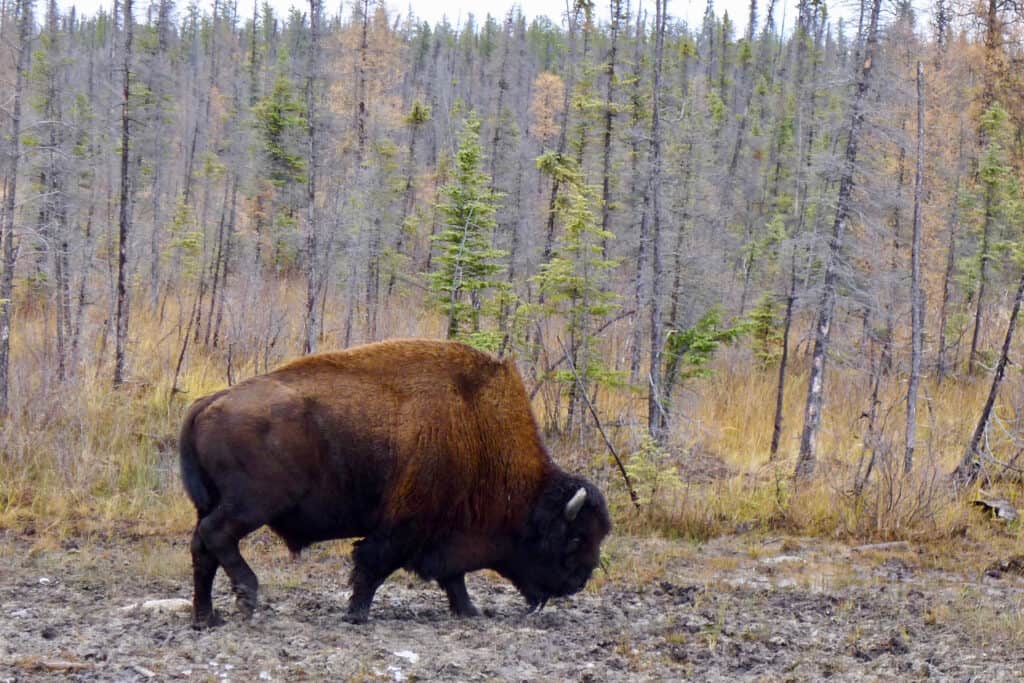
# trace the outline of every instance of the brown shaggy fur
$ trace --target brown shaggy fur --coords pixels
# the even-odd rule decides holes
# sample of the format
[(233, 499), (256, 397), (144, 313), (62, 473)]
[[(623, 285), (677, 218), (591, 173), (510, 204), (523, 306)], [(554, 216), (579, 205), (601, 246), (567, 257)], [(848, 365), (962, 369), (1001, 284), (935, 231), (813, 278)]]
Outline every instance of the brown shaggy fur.
[[(199, 516), (192, 543), (195, 590), (194, 619), (202, 627), (215, 621), (210, 598), (214, 574), (220, 566), (229, 574), (244, 615), (256, 607), (257, 578), (239, 553), (237, 541), (261, 526), (270, 525), (295, 553), (311, 543), (334, 538), (363, 537), (354, 550), (353, 592), (348, 618), (364, 621), (377, 586), (401, 565), (442, 584), (456, 615), (476, 614), (464, 586), (465, 572), (493, 568), (514, 582), (531, 606), (541, 606), (548, 597), (579, 591), (599, 561), (599, 544), (611, 527), (602, 495), (592, 484), (559, 470), (544, 449), (521, 378), (512, 360), (501, 361), (459, 343), (420, 340), (393, 340), (302, 358), (195, 402), (184, 422), (180, 442), (182, 478)], [(569, 515), (566, 504), (581, 492), (583, 506)]]
[[(360, 427), (388, 443), (398, 459), (385, 506), (393, 523), (415, 517), (431, 527), (442, 522), (445, 527), (490, 532), (502, 527), (522, 525), (526, 502), (534, 500), (552, 465), (537, 428), (521, 377), (512, 358), (501, 361), (465, 345), (425, 340), (390, 340), (343, 351), (302, 357), (277, 369), (267, 377), (281, 380), (301, 396), (315, 396), (332, 414), (361, 416)], [(493, 497), (499, 490), (503, 495), (499, 501)]]

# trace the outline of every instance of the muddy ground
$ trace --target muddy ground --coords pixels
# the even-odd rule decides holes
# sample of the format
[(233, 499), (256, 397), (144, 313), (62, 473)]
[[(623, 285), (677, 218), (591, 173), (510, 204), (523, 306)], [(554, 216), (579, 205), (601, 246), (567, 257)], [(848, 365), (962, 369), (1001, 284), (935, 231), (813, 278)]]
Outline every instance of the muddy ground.
[(348, 548), (341, 543), (315, 546), (297, 563), (270, 536), (258, 536), (243, 546), (262, 582), (263, 610), (249, 623), (238, 621), (223, 577), (216, 581), (216, 603), (227, 624), (204, 633), (191, 630), (186, 612), (152, 612), (133, 606), (152, 598), (189, 598), (191, 589), (186, 539), (171, 536), (71, 539), (47, 542), (0, 530), (0, 681), (71, 680), (206, 680), (210, 681), (377, 680), (523, 681), (764, 680), (1019, 680), (1024, 678), (1024, 580), (1012, 570), (996, 578), (904, 545), (855, 548), (813, 540), (743, 535), (705, 543), (613, 537), (607, 545), (608, 571), (597, 575), (584, 592), (526, 617), (524, 603), (508, 584), (490, 573), (471, 576), (468, 588), (485, 616), (464, 621), (450, 617), (440, 589), (400, 573), (381, 588), (367, 625), (353, 626), (341, 621), (347, 597)]

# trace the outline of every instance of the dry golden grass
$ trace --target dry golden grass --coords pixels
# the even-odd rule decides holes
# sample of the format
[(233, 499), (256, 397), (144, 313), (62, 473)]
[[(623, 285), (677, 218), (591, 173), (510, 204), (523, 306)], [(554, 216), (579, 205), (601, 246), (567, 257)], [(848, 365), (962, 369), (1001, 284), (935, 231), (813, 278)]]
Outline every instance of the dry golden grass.
[[(596, 478), (605, 487), (619, 532), (701, 540), (738, 531), (758, 531), (862, 540), (910, 539), (924, 543), (947, 543), (968, 533), (983, 544), (1018, 538), (1018, 527), (995, 527), (951, 494), (945, 475), (956, 465), (987, 390), (987, 378), (923, 382), (915, 473), (904, 478), (897, 465), (901, 458), (904, 382), (897, 376), (884, 383), (879, 410), (878, 456), (872, 477), (859, 491), (856, 482), (866, 462), (865, 436), (869, 386), (865, 373), (835, 364), (830, 370), (825, 417), (819, 443), (819, 475), (813, 483), (797, 489), (792, 480), (806, 388), (803, 356), (797, 353), (787, 384), (782, 445), (778, 459), (768, 462), (775, 398), (776, 369), (758, 370), (742, 344), (719, 353), (710, 378), (690, 380), (677, 395), (675, 428), (665, 449), (644, 451), (645, 395), (632, 388), (600, 391), (597, 403), (607, 430), (633, 475), (644, 506), (634, 511), (618, 472), (594, 429), (582, 443), (578, 434), (548, 438), (554, 456), (565, 466)], [(0, 527), (31, 527), (41, 536), (61, 537), (129, 526), (137, 533), (183, 533), (194, 523), (194, 514), (178, 483), (176, 439), (182, 415), (192, 399), (227, 385), (226, 352), (191, 345), (175, 392), (171, 384), (181, 344), (181, 311), (172, 300), (162, 323), (141, 304), (133, 311), (129, 385), (115, 392), (110, 385), (110, 343), (101, 358), (64, 383), (57, 380), (48, 318), (23, 309), (15, 328), (12, 374), (15, 410), (0, 435)], [(271, 352), (249, 347), (233, 349), (232, 368), (236, 381), (292, 355), (301, 333), (299, 315), (290, 315), (283, 324), (282, 341)], [(378, 321), (379, 336), (439, 336), (443, 326), (438, 316), (407, 302), (383, 309)], [(280, 310), (300, 311), (301, 287), (285, 282), (265, 292)], [(626, 328), (620, 324), (609, 330), (608, 357), (626, 359)], [(328, 316), (324, 348), (339, 347), (343, 329), (342, 310)], [(86, 358), (101, 357), (98, 331), (87, 340)], [(544, 404), (551, 392), (537, 392), (537, 414), (559, 416)], [(1002, 484), (998, 491), (1014, 500), (1022, 498), (1017, 486)], [(1020, 378), (1013, 377), (1006, 391), (1020, 392)]]

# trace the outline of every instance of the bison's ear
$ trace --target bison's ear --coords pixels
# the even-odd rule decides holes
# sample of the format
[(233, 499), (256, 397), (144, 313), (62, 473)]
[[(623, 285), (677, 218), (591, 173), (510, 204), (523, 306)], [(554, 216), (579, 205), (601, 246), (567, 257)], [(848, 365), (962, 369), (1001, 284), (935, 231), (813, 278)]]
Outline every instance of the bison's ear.
[(587, 496), (587, 492), (584, 487), (580, 487), (575, 493), (565, 506), (564, 515), (567, 521), (573, 522), (586, 501)]

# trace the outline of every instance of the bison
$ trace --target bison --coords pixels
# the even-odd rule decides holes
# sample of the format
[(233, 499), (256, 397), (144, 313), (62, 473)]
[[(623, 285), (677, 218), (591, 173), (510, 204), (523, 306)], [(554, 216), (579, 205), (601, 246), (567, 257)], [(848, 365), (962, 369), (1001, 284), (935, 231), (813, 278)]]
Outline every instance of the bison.
[(542, 443), (521, 378), (511, 358), (503, 361), (459, 343), (422, 340), (391, 340), (302, 358), (194, 402), (186, 416), (180, 436), (180, 475), (199, 516), (191, 540), (194, 582), (193, 625), (201, 629), (218, 621), (210, 600), (215, 573), (221, 566), (231, 581), (240, 615), (248, 618), (257, 606), (258, 579), (239, 551), (239, 540), (266, 524), (295, 552), (322, 540), (356, 537), (346, 622), (365, 622), (376, 590), (393, 571), (404, 567), (441, 585), (455, 616), (478, 615), (465, 587), (465, 573), (490, 568), (511, 581), (534, 611), (551, 598), (581, 591), (599, 562), (599, 546), (611, 527), (603, 495), (592, 483), (559, 469)]

